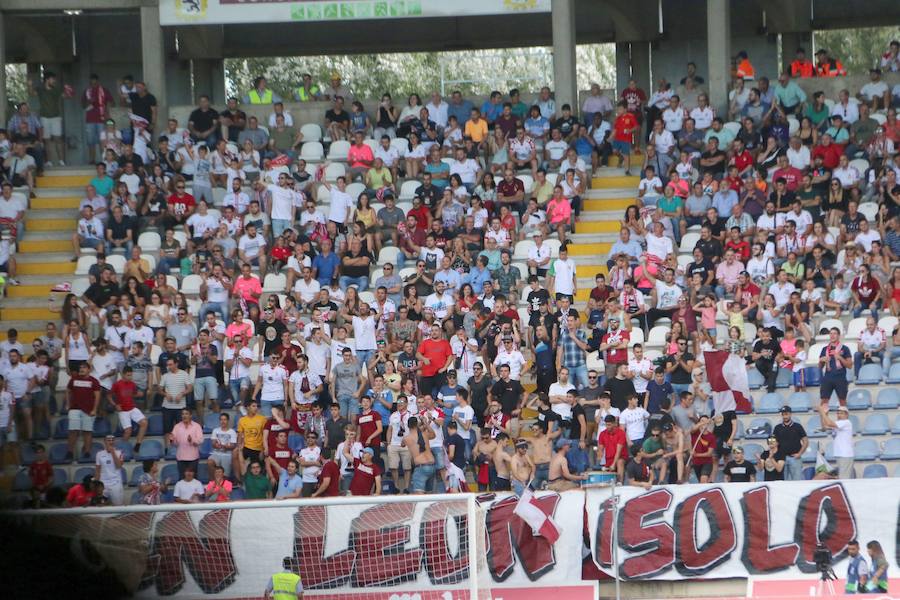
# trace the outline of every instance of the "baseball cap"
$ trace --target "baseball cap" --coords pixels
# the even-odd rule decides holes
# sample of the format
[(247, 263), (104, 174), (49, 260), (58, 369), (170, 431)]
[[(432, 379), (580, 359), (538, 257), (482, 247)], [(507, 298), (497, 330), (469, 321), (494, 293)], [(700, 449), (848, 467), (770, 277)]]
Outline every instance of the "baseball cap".
[(743, 454), (744, 452), (743, 448), (740, 446), (736, 446), (732, 448), (732, 453), (736, 453)]
[(374, 457), (374, 455), (375, 453), (373, 448), (367, 447), (363, 449), (363, 452), (370, 455)]
[(526, 440), (520, 438), (516, 440), (515, 445), (516, 449), (523, 448), (527, 448), (529, 444)]
[(564, 438), (560, 438), (556, 440), (554, 445), (556, 450), (562, 449), (567, 446), (571, 446), (572, 441), (568, 439)]
[(781, 413), (792, 413), (792, 409), (789, 405), (785, 405), (781, 407), (780, 412)]
[(291, 345), (293, 346), (302, 347), (302, 344), (297, 340), (292, 340)]

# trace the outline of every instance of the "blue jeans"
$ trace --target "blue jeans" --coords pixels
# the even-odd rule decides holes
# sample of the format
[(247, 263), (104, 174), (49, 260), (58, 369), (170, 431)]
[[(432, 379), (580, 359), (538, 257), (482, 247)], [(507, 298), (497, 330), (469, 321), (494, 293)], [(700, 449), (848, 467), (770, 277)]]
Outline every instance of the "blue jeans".
[(212, 311), (218, 314), (227, 323), (229, 317), (228, 316), (227, 306), (223, 306), (221, 303), (213, 302), (204, 302), (201, 306), (198, 317), (200, 327), (202, 328), (204, 323), (207, 312)]
[(535, 474), (531, 484), (531, 487), (535, 490), (540, 490), (549, 478), (549, 463), (535, 464)]
[(339, 286), (344, 292), (351, 285), (356, 285), (359, 292), (368, 290), (369, 279), (368, 276), (355, 277), (341, 276), (339, 279)]
[(436, 470), (434, 464), (428, 465), (415, 465), (411, 475), (410, 486), (410, 491), (415, 492), (430, 492), (431, 483), (434, 478)]
[(894, 359), (900, 357), (900, 347), (895, 347), (887, 351), (886, 351), (882, 361), (882, 367), (886, 377)]
[(292, 225), (291, 221), (287, 219), (271, 219), (272, 233), (274, 237), (280, 237), (282, 233)]
[(679, 401), (681, 393), (686, 391), (690, 391), (691, 384), (683, 384), (671, 383), (671, 385), (675, 394), (675, 404)]
[[(120, 247), (124, 249), (124, 253), (126, 257), (130, 257), (131, 250), (133, 246), (133, 242), (127, 241)], [(111, 254), (115, 246), (111, 243), (108, 240), (105, 244), (107, 254)]]
[(272, 414), (272, 406), (284, 406), (284, 400), (283, 399), (279, 400), (260, 400), (260, 413), (267, 417), (267, 418), (271, 418)]
[(351, 396), (339, 396), (338, 400), (340, 415), (350, 420), (353, 415), (359, 415), (361, 411), (359, 400)]
[(196, 378), (194, 382), (193, 392), (196, 400), (209, 400), (216, 401), (218, 398), (218, 384), (215, 377), (207, 377), (209, 376)]
[(250, 389), (250, 381), (249, 377), (244, 377), (239, 379), (233, 379), (229, 381), (229, 388), (234, 406), (239, 406), (241, 401), (241, 394), (240, 396), (241, 389)]
[(361, 364), (367, 364), (369, 359), (374, 355), (376, 349), (357, 349), (357, 357)]
[[(854, 374), (857, 378), (863, 364), (864, 356), (862, 352), (858, 351), (854, 353)], [(871, 360), (877, 364), (880, 362), (884, 364), (887, 352), (871, 352)], [(885, 370), (889, 369), (890, 363), (890, 359), (887, 359), (887, 364), (888, 366)]]
[(853, 310), (853, 317), (856, 318), (860, 317), (865, 310), (871, 309), (871, 315), (877, 322), (879, 318), (878, 315), (878, 310), (881, 309), (881, 301), (878, 301), (873, 304), (862, 304)]
[(571, 440), (571, 446), (567, 453), (567, 460), (570, 471), (574, 474), (578, 474), (586, 471), (588, 467), (588, 454), (587, 450), (581, 449), (579, 446), (578, 440)]
[(801, 458), (796, 458), (792, 456), (787, 456), (785, 459), (785, 467), (784, 472), (785, 480), (790, 481), (800, 481), (804, 480), (802, 470), (802, 462)]
[(572, 384), (576, 389), (580, 390), (588, 386), (588, 370), (586, 364), (574, 367), (567, 367), (569, 370), (569, 378)]
[(160, 259), (159, 264), (158, 262), (156, 273), (158, 274), (160, 273), (168, 275), (171, 269), (180, 269), (180, 262), (178, 258), (173, 258), (165, 257)]

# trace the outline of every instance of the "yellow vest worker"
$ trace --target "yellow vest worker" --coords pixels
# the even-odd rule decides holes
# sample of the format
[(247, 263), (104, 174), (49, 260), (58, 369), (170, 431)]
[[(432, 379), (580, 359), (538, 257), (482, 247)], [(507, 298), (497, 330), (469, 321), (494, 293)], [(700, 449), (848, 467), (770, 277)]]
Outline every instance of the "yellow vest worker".
[(296, 572), (296, 565), (294, 560), (290, 557), (283, 558), (283, 565), (284, 571), (272, 575), (268, 583), (265, 593), (266, 600), (302, 600), (303, 596), (303, 587), (301, 578)]
[(248, 94), (248, 97), (250, 101), (250, 104), (273, 104), (273, 95), (271, 89), (265, 89), (261, 95), (258, 89), (253, 88)]
[(307, 102), (312, 101), (317, 99), (320, 94), (320, 91), (317, 85), (313, 85), (308, 89), (302, 86), (298, 87), (295, 92), (296, 97), (299, 101), (303, 102)]

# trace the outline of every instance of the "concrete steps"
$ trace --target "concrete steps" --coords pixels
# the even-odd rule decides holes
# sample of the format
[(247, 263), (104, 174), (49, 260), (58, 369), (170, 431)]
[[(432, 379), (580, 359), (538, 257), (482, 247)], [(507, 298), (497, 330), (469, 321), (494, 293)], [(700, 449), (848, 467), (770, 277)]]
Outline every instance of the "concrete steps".
[(78, 220), (78, 213), (76, 208), (58, 209), (47, 208), (49, 209), (35, 209), (26, 211), (25, 219), (26, 223), (26, 231), (33, 232), (44, 232), (53, 231), (70, 233), (74, 231)]
[(49, 174), (36, 178), (36, 186), (39, 188), (64, 188), (83, 187), (87, 185), (93, 177), (93, 174), (65, 174), (57, 175), (50, 171)]

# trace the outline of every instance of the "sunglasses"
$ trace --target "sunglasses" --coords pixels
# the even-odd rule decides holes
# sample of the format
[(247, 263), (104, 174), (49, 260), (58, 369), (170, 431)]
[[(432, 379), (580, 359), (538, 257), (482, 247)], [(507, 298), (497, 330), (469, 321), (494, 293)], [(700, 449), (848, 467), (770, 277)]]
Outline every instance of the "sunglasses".
[(588, 379), (591, 380), (595, 380), (599, 377), (595, 376), (590, 376), (589, 374)]

